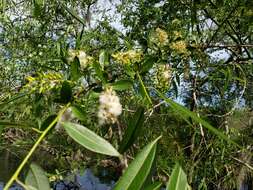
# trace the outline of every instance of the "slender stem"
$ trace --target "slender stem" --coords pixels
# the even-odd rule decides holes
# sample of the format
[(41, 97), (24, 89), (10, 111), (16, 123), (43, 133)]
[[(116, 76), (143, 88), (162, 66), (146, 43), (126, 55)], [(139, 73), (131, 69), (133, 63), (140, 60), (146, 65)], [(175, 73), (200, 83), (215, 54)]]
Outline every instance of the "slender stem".
[(142, 87), (144, 91), (145, 95), (147, 98), (150, 104), (152, 105), (152, 101), (149, 95), (143, 82), (141, 78), (141, 77), (137, 71), (137, 76)]
[(43, 132), (40, 136), (36, 142), (30, 150), (29, 152), (23, 160), (22, 162), (17, 169), (13, 175), (7, 183), (3, 190), (8, 190), (12, 184), (18, 177), (18, 176), (25, 165), (40, 143), (44, 138), (47, 134), (53, 127), (61, 117), (62, 115), (66, 110), (69, 106), (70, 103), (69, 103), (61, 110), (60, 111), (57, 116)]

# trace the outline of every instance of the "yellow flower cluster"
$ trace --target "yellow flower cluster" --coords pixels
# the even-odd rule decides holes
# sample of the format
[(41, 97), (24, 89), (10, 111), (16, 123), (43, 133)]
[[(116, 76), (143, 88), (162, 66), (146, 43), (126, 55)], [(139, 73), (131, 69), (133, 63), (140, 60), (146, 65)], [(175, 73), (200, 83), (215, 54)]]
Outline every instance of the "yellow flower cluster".
[(156, 34), (158, 41), (160, 44), (161, 45), (165, 45), (168, 41), (168, 36), (167, 32), (159, 28), (156, 29)]
[(51, 72), (47, 73), (38, 73), (36, 77), (29, 76), (27, 77), (26, 78), (28, 82), (23, 88), (25, 90), (27, 90), (31, 92), (38, 91), (39, 93), (43, 93), (48, 91), (54, 88), (63, 81), (63, 77), (60, 73), (54, 72)]
[(139, 62), (141, 61), (143, 56), (142, 52), (133, 50), (131, 50), (124, 52), (120, 52), (112, 55), (112, 57), (116, 59), (119, 62), (125, 64), (129, 64)]
[(185, 41), (181, 40), (179, 41), (173, 42), (170, 46), (170, 48), (174, 50), (176, 53), (183, 54), (187, 54), (189, 53), (187, 49)]
[(156, 73), (155, 71), (156, 75), (154, 81), (157, 88), (161, 90), (165, 90), (165, 92), (169, 88), (172, 76), (172, 70), (169, 64), (164, 64), (166, 65), (157, 65), (156, 68)]
[(182, 35), (180, 31), (173, 31), (173, 38), (175, 39), (182, 38)]

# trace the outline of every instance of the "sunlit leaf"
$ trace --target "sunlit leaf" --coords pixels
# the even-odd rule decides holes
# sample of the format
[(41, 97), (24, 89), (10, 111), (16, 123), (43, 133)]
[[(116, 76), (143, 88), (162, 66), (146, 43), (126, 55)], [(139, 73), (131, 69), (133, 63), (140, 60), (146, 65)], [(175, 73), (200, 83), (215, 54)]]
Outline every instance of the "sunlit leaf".
[(42, 168), (35, 164), (31, 164), (30, 166), (30, 170), (29, 170), (25, 180), (25, 184), (29, 189), (29, 186), (33, 187), (31, 189), (37, 188), (35, 189), (40, 190), (50, 190), (50, 188), (49, 181)]
[(108, 142), (101, 137), (94, 133), (94, 132), (83, 126), (78, 124), (68, 122), (64, 122), (63, 125), (63, 126), (70, 137), (74, 139), (75, 141), (91, 151), (107, 155), (120, 157), (120, 155), (116, 149)]
[(186, 175), (179, 164), (177, 163), (174, 168), (170, 177), (169, 181), (167, 185), (166, 190), (187, 190), (189, 185), (188, 185), (187, 181), (187, 177)]
[(109, 63), (108, 58), (108, 53), (107, 52), (103, 50), (103, 52), (102, 50), (99, 56), (99, 62), (102, 68), (104, 68), (105, 65), (106, 67)]
[(131, 163), (128, 167), (123, 175), (116, 184), (113, 190), (140, 190), (142, 187), (151, 169), (153, 162), (155, 158), (157, 142), (161, 137), (160, 137), (155, 140), (144, 147), (141, 152), (138, 153), (136, 157)]

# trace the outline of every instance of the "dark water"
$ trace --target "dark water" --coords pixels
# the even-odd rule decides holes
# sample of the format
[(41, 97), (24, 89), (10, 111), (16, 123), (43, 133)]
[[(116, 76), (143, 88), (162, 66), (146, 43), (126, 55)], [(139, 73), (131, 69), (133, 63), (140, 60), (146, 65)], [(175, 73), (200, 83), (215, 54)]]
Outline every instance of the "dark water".
[[(71, 174), (71, 176), (67, 176), (66, 180), (59, 181), (52, 184), (53, 189), (56, 190), (111, 190), (113, 186), (115, 183), (116, 182), (112, 181), (109, 183), (105, 183), (101, 182), (99, 178), (94, 175), (91, 169), (87, 169), (81, 174)], [(19, 185), (15, 184), (9, 189), (12, 190), (24, 190)], [(4, 186), (4, 182), (0, 182), (0, 190), (2, 190)], [(68, 180), (67, 178), (71, 178), (74, 180)], [(4, 177), (2, 176), (0, 176), (0, 177)], [(0, 170), (2, 169), (1, 167)]]
[[(55, 182), (52, 186), (54, 190), (111, 190), (115, 182), (112, 180), (106, 180), (106, 182), (95, 176), (91, 169), (87, 168), (84, 172), (80, 173), (72, 174), (68, 175), (65, 180), (61, 181)], [(19, 164), (19, 158), (14, 154), (7, 151), (2, 150), (0, 153), (0, 190), (2, 190), (4, 186), (4, 182), (5, 184), (10, 178), (15, 171)], [(15, 184), (9, 189), (12, 190), (23, 190), (19, 185)], [(100, 175), (103, 179), (107, 177), (107, 173), (106, 170), (101, 170)]]
[[(114, 184), (114, 181), (110, 181), (112, 182), (108, 184), (106, 184), (100, 181), (100, 179), (94, 175), (91, 169), (86, 169), (84, 173), (82, 175), (80, 174), (76, 174), (72, 177), (74, 177), (74, 180), (72, 181), (66, 180), (55, 182), (52, 186), (54, 190), (111, 190)], [(10, 190), (23, 190), (21, 187), (16, 184), (14, 184)], [(4, 182), (0, 182), (0, 190), (2, 190), (4, 186)]]

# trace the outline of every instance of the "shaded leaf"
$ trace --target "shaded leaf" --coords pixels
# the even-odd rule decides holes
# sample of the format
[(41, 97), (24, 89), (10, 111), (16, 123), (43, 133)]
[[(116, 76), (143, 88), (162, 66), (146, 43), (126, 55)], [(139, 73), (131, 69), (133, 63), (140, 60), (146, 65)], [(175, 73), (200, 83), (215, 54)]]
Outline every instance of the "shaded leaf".
[(106, 80), (103, 74), (103, 71), (101, 66), (98, 62), (94, 62), (92, 65), (95, 71), (97, 76), (102, 82), (102, 83), (106, 83)]
[(74, 116), (78, 119), (82, 121), (84, 121), (88, 118), (85, 117), (86, 113), (84, 111), (81, 107), (82, 106), (75, 105), (70, 107), (72, 108), (71, 109)]
[(144, 61), (142, 65), (141, 72), (140, 73), (142, 74), (147, 72), (153, 67), (154, 63), (158, 62), (157, 61), (157, 58), (152, 56), (147, 56), (147, 57)]
[(48, 116), (43, 122), (41, 126), (40, 127), (41, 132), (42, 131), (46, 129), (54, 120), (57, 116), (58, 115), (54, 114), (49, 116)]
[(64, 122), (63, 125), (63, 126), (70, 137), (74, 139), (75, 141), (91, 151), (107, 155), (120, 157), (120, 155), (116, 149), (108, 142), (101, 137), (96, 134), (92, 131), (85, 127), (81, 125), (68, 122)]
[(40, 190), (50, 190), (50, 188), (49, 181), (44, 172), (42, 168), (35, 164), (31, 164), (30, 166), (30, 170), (29, 170), (25, 180), (25, 183), (27, 187), (31, 186), (32, 187), (31, 189), (37, 188), (35, 189)]
[(72, 89), (69, 82), (68, 81), (64, 81), (62, 85), (61, 92), (60, 91), (61, 98), (60, 102), (63, 103), (67, 103), (71, 101), (72, 95)]
[(144, 187), (146, 188), (142, 190), (160, 190), (162, 185), (162, 182), (156, 182), (152, 184), (147, 187)]
[(29, 94), (27, 93), (20, 93), (22, 94), (18, 94), (14, 96), (8, 100), (4, 102), (0, 103), (0, 107), (2, 107), (7, 104), (15, 101), (16, 100), (17, 100), (26, 96), (27, 95)]
[(116, 184), (113, 190), (140, 190), (142, 187), (152, 167), (152, 164), (155, 158), (157, 143), (157, 141), (162, 137), (160, 137), (155, 140), (144, 147), (140, 153), (138, 153), (136, 157), (131, 163), (123, 175)]
[(189, 185), (188, 185), (187, 181), (187, 177), (186, 175), (178, 163), (177, 163), (174, 168), (170, 177), (169, 181), (167, 185), (166, 190), (187, 190)]
[(138, 136), (140, 132), (144, 122), (144, 109), (143, 107), (139, 107), (132, 118), (130, 119), (129, 124), (124, 134), (123, 139), (120, 146), (119, 151), (121, 153), (125, 152), (134, 142)]
[(39, 18), (37, 17), (41, 16), (43, 10), (44, 4), (44, 0), (34, 0), (34, 3), (33, 16)]
[(26, 127), (29, 125), (25, 123), (23, 123), (19, 122), (21, 123), (17, 123), (9, 121), (0, 121), (0, 126), (4, 126), (19, 127)]
[(79, 79), (81, 75), (80, 72), (80, 63), (78, 58), (76, 57), (75, 57), (73, 62), (71, 62), (70, 70), (71, 78), (74, 82), (75, 81)]
[(132, 88), (133, 84), (131, 80), (121, 80), (119, 81), (118, 81), (112, 84), (112, 86), (114, 90), (126, 90)]

